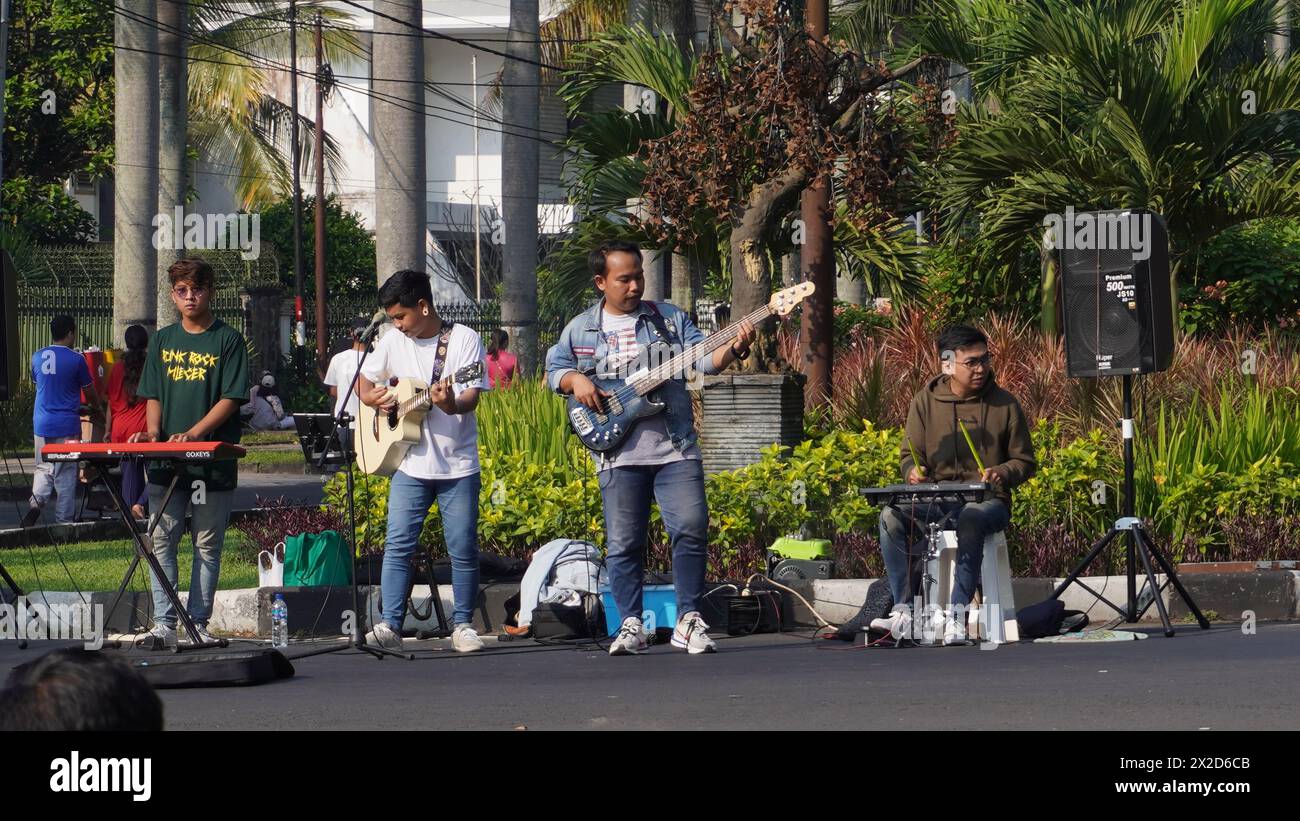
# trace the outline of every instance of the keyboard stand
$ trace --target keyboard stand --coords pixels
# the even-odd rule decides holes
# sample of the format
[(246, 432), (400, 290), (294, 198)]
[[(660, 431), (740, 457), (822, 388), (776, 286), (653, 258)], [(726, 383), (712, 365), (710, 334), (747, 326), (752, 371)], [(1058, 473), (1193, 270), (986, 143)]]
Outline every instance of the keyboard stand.
[(142, 558), (149, 567), (155, 581), (170, 601), (191, 642), (184, 646), (178, 642), (175, 652), (229, 646), (226, 638), (209, 642), (201, 641), (196, 628), (186, 608), (181, 602), (175, 588), (166, 578), (152, 548), (153, 534), (176, 488), (181, 472), (174, 465), (172, 478), (159, 509), (152, 514), (148, 528), (144, 534), (139, 531), (119, 488), (109, 480), (106, 462), (95, 460), (94, 464), (133, 539), (136, 552), (109, 608), (105, 614), (104, 621), (106, 626), (125, 593)]

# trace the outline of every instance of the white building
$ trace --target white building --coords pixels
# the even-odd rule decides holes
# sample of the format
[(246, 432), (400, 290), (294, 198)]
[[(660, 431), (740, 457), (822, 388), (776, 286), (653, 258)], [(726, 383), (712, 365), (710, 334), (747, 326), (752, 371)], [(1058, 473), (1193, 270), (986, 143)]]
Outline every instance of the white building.
[[(446, 271), (451, 255), (473, 255), (473, 206), (476, 190), (482, 208), (481, 235), (484, 246), (492, 241), (492, 221), (499, 208), (502, 194), (500, 108), (487, 102), (491, 84), (500, 71), (505, 58), (491, 52), (504, 52), (508, 26), (508, 0), (424, 0), (424, 29), (468, 41), (464, 44), (425, 35), (426, 162), (429, 265), (431, 275)], [(338, 84), (324, 111), (325, 130), (339, 145), (344, 161), (336, 180), (326, 171), (326, 194), (337, 194), (347, 209), (359, 212), (368, 226), (374, 226), (375, 208), (374, 141), (371, 132), (371, 63), (360, 58), (353, 65), (332, 67)], [(558, 231), (572, 216), (560, 184), (563, 161), (553, 146), (540, 145), (539, 219), (549, 232)], [(193, 182), (201, 198), (189, 208), (205, 212), (226, 213), (237, 209), (227, 168), (215, 168), (201, 159)], [(564, 105), (549, 89), (541, 100), (541, 137), (561, 142), (567, 129)], [(352, 13), (361, 52), (368, 56), (386, 38), (373, 36), (373, 16), (343, 3), (338, 6)], [(301, 117), (315, 118), (314, 62), (302, 59), (298, 103)], [(437, 300), (473, 298), (446, 276), (433, 276)], [(270, 91), (280, 100), (289, 100), (290, 77), (276, 71)], [(300, 180), (305, 196), (315, 192), (315, 180), (309, 168)], [(555, 2), (541, 0), (543, 20), (552, 16)], [(478, 149), (475, 153), (475, 106), (480, 110), (477, 125)], [(306, 230), (310, 230), (311, 214), (304, 215)], [(475, 99), (475, 66), (478, 85)]]

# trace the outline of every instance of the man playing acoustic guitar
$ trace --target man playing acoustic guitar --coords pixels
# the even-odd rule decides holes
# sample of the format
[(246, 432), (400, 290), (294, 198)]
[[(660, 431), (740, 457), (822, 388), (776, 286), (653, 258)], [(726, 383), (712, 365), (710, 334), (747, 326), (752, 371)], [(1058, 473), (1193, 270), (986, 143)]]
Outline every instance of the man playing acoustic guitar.
[(381, 576), (382, 620), (376, 624), (366, 640), (389, 649), (401, 650), (401, 635), (411, 571), (409, 559), (416, 549), (427, 515), (435, 499), (439, 506), (445, 539), (451, 559), (454, 597), (452, 642), (458, 652), (483, 650), (483, 643), (471, 625), (473, 607), (478, 594), (479, 569), (477, 532), (480, 474), (475, 413), (481, 391), (490, 388), (482, 375), (460, 388), (433, 379), (440, 348), (445, 342), (440, 378), (485, 358), (480, 336), (467, 326), (447, 323), (435, 312), (428, 275), (405, 269), (392, 275), (379, 290), (379, 298), (395, 328), (380, 338), (361, 369), (357, 385), (362, 403), (389, 412), (396, 406), (395, 393), (388, 388), (391, 378), (413, 378), (431, 383), (432, 406), (423, 420), (420, 442), (407, 450), (390, 484), (387, 533)]

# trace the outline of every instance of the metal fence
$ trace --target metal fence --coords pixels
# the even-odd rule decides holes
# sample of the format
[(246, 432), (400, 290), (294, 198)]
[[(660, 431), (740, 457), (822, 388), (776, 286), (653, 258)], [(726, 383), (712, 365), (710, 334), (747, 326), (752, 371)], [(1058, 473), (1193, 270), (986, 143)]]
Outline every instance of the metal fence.
[[(26, 364), (34, 352), (50, 343), (50, 319), (59, 314), (71, 315), (77, 322), (80, 346), (107, 348), (113, 344), (113, 249), (111, 243), (96, 243), (83, 246), (47, 247), (34, 254), (32, 267), (23, 271), (18, 289), (17, 312), (22, 362)], [(237, 251), (216, 250), (203, 252), (204, 259), (212, 265), (219, 285), (213, 299), (213, 314), (234, 327), (242, 328), (245, 322), (240, 292), (248, 282), (276, 281), (278, 265), (273, 253), (264, 252), (258, 260), (244, 261)], [(162, 324), (168, 324), (176, 318), (161, 318)]]

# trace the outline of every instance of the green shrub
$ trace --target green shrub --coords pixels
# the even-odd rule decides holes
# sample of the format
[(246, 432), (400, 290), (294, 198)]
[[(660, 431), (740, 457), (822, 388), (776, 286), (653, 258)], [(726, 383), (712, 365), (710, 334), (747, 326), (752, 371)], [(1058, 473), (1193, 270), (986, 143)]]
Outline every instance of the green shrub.
[(1218, 235), (1192, 258), (1184, 261), (1181, 268), (1184, 285), (1180, 290), (1180, 325), (1189, 333), (1212, 333), (1233, 325), (1259, 330), (1285, 320), (1288, 326), (1300, 319), (1300, 222), (1293, 220), (1265, 220), (1247, 224)]
[[(835, 541), (837, 560), (847, 572), (878, 572), (877, 556), (856, 554), (875, 550), (879, 510), (858, 494), (860, 488), (898, 483), (901, 430), (876, 428), (867, 422), (861, 432), (835, 431), (783, 451), (773, 444), (752, 466), (708, 476), (710, 572), (714, 579), (758, 571), (763, 549), (780, 536), (799, 533)], [(1203, 416), (1179, 423), (1203, 437), (1213, 428), (1219, 436), (1183, 474), (1153, 474), (1164, 462), (1139, 462), (1137, 513), (1150, 522), (1158, 539), (1173, 546), (1176, 560), (1239, 549), (1264, 556), (1253, 533), (1264, 533), (1257, 521), (1263, 516), (1300, 514), (1300, 480), (1294, 465), (1275, 452), (1256, 457), (1246, 446), (1234, 451), (1229, 438), (1239, 435), (1250, 442), (1250, 425), (1221, 425)], [(1017, 574), (1064, 575), (1112, 525), (1120, 513), (1123, 471), (1120, 454), (1103, 431), (1063, 442), (1058, 425), (1041, 421), (1032, 433), (1039, 462), (1038, 473), (1015, 491), (1009, 541)], [(588, 465), (536, 461), (525, 449), (498, 455), (483, 449), (479, 534), (481, 548), (520, 559), (550, 538), (577, 538), (605, 544), (599, 481)], [(358, 476), (358, 542), (366, 551), (383, 547), (388, 479)], [(649, 541), (650, 567), (667, 564), (667, 539), (657, 507), (652, 507)], [(422, 540), (445, 552), (437, 509), (427, 518)], [(342, 504), (343, 477), (340, 473), (326, 485), (326, 505)], [(1241, 462), (1214, 462), (1219, 447), (1224, 454), (1240, 453)], [(1227, 537), (1224, 520), (1234, 522)]]

